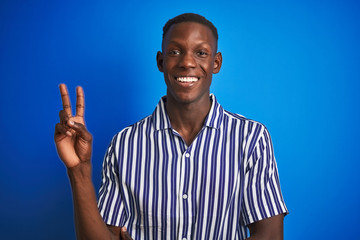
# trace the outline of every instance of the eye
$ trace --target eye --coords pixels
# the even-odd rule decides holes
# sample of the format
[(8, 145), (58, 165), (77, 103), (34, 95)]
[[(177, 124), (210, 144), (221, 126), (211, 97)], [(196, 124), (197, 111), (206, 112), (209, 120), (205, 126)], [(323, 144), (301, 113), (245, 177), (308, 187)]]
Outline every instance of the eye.
[(168, 53), (169, 55), (174, 56), (180, 55), (180, 51), (178, 50), (169, 50)]
[(205, 57), (208, 56), (208, 52), (203, 50), (201, 50), (197, 52), (197, 55), (201, 57)]

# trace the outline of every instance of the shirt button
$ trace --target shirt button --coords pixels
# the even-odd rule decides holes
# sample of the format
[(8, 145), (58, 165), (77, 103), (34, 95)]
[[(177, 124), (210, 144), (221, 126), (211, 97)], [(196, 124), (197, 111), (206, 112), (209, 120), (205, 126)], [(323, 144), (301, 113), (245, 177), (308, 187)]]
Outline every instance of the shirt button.
[(185, 238), (181, 239), (184, 240), (188, 240)]
[(187, 153), (186, 152), (185, 157), (189, 158), (191, 156), (189, 155), (191, 154)]
[(183, 194), (183, 197), (182, 195), (183, 199), (187, 199), (188, 198), (187, 194)]

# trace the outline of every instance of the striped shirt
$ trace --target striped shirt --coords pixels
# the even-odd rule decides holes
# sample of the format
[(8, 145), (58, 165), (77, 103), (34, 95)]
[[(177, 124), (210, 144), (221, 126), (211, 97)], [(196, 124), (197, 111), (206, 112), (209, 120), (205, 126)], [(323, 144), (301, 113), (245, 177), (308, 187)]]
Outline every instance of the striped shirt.
[(103, 165), (102, 181), (98, 202), (99, 210), (106, 224), (117, 226), (125, 226), (133, 239), (245, 239), (247, 235), (246, 225), (276, 215), (287, 212), (280, 188), (278, 173), (271, 140), (265, 125), (224, 110), (217, 101), (214, 95), (210, 95), (212, 105), (203, 127), (189, 147), (179, 134), (172, 128), (165, 107), (166, 97), (161, 98), (153, 114), (124, 129), (114, 137), (106, 153)]

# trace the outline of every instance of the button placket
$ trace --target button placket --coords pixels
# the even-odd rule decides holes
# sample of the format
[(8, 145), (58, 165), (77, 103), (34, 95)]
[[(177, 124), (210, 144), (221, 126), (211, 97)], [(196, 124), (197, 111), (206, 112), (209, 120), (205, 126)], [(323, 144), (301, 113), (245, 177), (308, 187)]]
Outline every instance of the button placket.
[[(189, 179), (186, 179), (185, 176), (189, 177), (185, 172), (186, 167), (188, 170), (189, 168), (191, 154), (189, 152), (191, 148), (189, 148), (183, 153), (182, 158), (183, 163), (182, 165), (183, 169), (182, 170), (184, 171), (182, 177), (183, 175), (182, 183), (179, 190), (180, 199), (180, 208), (182, 212), (183, 217), (180, 222), (180, 227), (179, 231), (180, 231), (182, 235), (182, 239), (190, 239), (188, 235), (191, 228), (189, 225), (189, 218), (192, 218), (188, 215), (190, 214), (189, 209), (189, 203), (190, 197), (188, 194), (188, 188), (189, 182), (188, 184)], [(188, 225), (184, 228), (184, 224)], [(191, 221), (190, 220), (190, 224), (191, 226)]]

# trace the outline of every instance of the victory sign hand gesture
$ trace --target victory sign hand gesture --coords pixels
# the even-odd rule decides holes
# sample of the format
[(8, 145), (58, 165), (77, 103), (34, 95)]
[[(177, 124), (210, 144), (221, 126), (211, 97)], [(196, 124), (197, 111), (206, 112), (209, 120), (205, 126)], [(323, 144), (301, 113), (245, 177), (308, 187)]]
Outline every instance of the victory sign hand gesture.
[(67, 168), (71, 168), (79, 165), (80, 163), (90, 161), (91, 157), (92, 149), (92, 136), (87, 130), (85, 126), (84, 113), (84, 93), (82, 87), (77, 87), (76, 92), (77, 97), (76, 102), (76, 114), (74, 117), (72, 114), (71, 105), (69, 97), (67, 88), (65, 84), (61, 84), (59, 85), (62, 100), (63, 108), (59, 113), (60, 123), (57, 123), (55, 127), (55, 134), (54, 138), (58, 154), (61, 160), (63, 161)]

